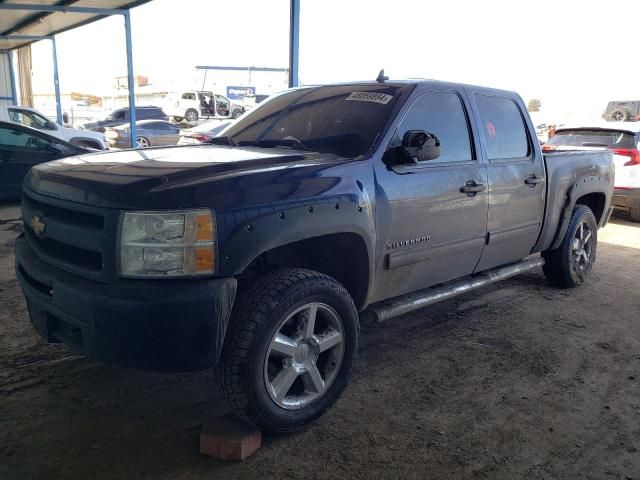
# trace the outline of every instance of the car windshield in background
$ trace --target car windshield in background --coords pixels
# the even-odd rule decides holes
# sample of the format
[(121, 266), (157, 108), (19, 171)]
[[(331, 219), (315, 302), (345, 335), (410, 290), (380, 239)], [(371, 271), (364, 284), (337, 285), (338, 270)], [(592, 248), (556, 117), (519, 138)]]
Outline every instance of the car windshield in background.
[(272, 97), (225, 131), (225, 136), (230, 139), (229, 143), (241, 146), (250, 145), (265, 147), (286, 146), (348, 157), (357, 157), (369, 151), (378, 135), (384, 127), (402, 88), (398, 86), (362, 84), (362, 85), (315, 87), (294, 90)]
[(622, 148), (636, 148), (636, 140), (634, 134), (628, 132), (616, 130), (592, 129), (573, 129), (569, 130), (563, 130), (557, 131), (553, 137), (545, 145), (564, 146), (587, 147)]

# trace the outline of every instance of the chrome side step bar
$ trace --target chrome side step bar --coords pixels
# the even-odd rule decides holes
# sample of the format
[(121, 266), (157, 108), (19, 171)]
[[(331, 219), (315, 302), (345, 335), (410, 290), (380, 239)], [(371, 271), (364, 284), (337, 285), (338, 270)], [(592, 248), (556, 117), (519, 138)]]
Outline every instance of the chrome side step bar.
[(470, 291), (520, 274), (542, 266), (546, 263), (540, 256), (538, 258), (526, 259), (518, 263), (486, 271), (478, 275), (440, 288), (423, 290), (372, 305), (365, 312), (379, 322), (383, 321), (456, 296)]

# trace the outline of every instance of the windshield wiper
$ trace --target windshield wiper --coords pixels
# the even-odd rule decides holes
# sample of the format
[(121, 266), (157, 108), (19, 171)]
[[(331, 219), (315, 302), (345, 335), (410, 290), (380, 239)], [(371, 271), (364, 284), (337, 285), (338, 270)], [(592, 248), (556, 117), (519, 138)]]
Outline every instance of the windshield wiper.
[(220, 136), (216, 137), (213, 137), (205, 142), (204, 143), (219, 145), (225, 145), (234, 147), (239, 145), (233, 140), (234, 139), (230, 136)]
[(252, 141), (242, 141), (238, 142), (238, 146), (256, 146), (266, 148), (286, 147), (290, 147), (302, 150), (308, 151), (309, 149), (303, 142), (298, 139), (290, 138), (283, 139), (264, 139)]

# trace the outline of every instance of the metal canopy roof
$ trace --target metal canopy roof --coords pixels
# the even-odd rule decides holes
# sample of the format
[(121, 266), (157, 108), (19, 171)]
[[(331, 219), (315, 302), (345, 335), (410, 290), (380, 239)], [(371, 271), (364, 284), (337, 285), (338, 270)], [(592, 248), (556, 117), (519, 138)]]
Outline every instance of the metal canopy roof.
[[(117, 13), (117, 10), (126, 10), (145, 3), (151, 0), (0, 0), (0, 50), (11, 50), (27, 45), (36, 41), (41, 37), (47, 37), (81, 26)], [(69, 8), (65, 11), (41, 11), (47, 7)], [(20, 9), (12, 7), (24, 7)]]

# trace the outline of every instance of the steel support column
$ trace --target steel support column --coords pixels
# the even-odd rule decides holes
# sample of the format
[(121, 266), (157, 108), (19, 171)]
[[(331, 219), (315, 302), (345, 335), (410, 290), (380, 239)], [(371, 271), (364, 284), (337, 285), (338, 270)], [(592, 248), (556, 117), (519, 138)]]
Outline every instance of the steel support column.
[(13, 51), (10, 50), (8, 53), (9, 67), (10, 77), (11, 89), (13, 100), (13, 105), (18, 105), (18, 101), (16, 83), (15, 73), (13, 61)]
[(299, 29), (300, 7), (300, 0), (290, 0), (290, 31), (289, 54), (289, 87), (295, 87), (299, 85), (298, 73), (299, 53)]
[(132, 148), (136, 147), (137, 130), (136, 123), (135, 96), (135, 87), (134, 83), (132, 49), (131, 26), (129, 10), (124, 13), (126, 44), (127, 62), (128, 85), (129, 93), (130, 123), (130, 139)]
[(63, 124), (60, 89), (58, 69), (57, 50), (55, 36), (50, 37), (52, 47), (53, 63), (54, 84), (56, 104), (56, 113), (57, 123), (62, 126)]

